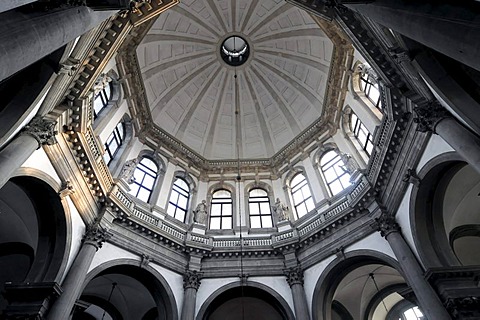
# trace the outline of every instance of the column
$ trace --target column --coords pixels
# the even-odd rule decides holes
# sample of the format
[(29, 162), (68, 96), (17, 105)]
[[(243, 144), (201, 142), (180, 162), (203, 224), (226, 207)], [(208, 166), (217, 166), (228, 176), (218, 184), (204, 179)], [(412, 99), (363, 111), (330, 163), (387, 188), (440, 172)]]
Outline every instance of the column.
[(423, 270), (400, 232), (400, 227), (396, 222), (394, 217), (386, 212), (382, 212), (381, 216), (375, 219), (375, 226), (381, 234), (387, 240), (399, 263), (407, 283), (412, 289), (417, 299), (421, 309), (428, 319), (443, 320), (450, 320), (451, 318), (436, 293), (425, 278)]
[(198, 289), (201, 283), (200, 280), (200, 274), (196, 271), (186, 270), (186, 271), (183, 277), (184, 297), (181, 315), (181, 320), (194, 320), (195, 318), (196, 297)]
[(88, 270), (96, 252), (100, 249), (102, 245), (111, 235), (103, 228), (96, 223), (94, 225), (88, 228), (84, 236), (82, 245), (62, 285), (63, 293), (57, 300), (48, 314), (47, 318), (53, 320), (70, 318), (70, 314), (76, 301), (81, 293)]
[(373, 20), (378, 23), (402, 34), (433, 49), (476, 69), (480, 70), (480, 34), (480, 4), (472, 0), (468, 5), (464, 2), (455, 0), (445, 0), (440, 3), (436, 1), (408, 1), (386, 0), (366, 1), (362, 4), (357, 0), (341, 0), (343, 5)]
[(10, 178), (13, 172), (21, 166), (32, 154), (35, 150), (40, 148), (43, 145), (51, 145), (57, 142), (56, 141), (54, 136), (58, 133), (54, 130), (56, 123), (37, 116), (33, 118), (29, 124), (24, 127), (20, 134), (15, 137), (4, 149), (0, 151), (0, 188), (3, 187)]
[(93, 11), (89, 8), (85, 6), (78, 6), (65, 9), (56, 9), (47, 11), (29, 12), (22, 12), (14, 10), (8, 11), (1, 14), (0, 35), (0, 50), (1, 54), (0, 65), (0, 81), (1, 81), (58, 49), (93, 28), (97, 26), (112, 15), (113, 11)]
[(414, 121), (418, 124), (417, 131), (426, 132), (430, 131), (439, 135), (478, 172), (480, 173), (480, 138), (468, 129), (462, 125), (459, 121), (452, 117), (450, 113), (437, 102), (436, 101), (429, 104), (418, 106), (414, 109), (418, 117)]
[(308, 310), (308, 306), (304, 289), (303, 285), (304, 281), (304, 276), (303, 271), (300, 266), (296, 266), (285, 270), (286, 281), (289, 285), (291, 289), (294, 305), (296, 320), (308, 320), (310, 319)]

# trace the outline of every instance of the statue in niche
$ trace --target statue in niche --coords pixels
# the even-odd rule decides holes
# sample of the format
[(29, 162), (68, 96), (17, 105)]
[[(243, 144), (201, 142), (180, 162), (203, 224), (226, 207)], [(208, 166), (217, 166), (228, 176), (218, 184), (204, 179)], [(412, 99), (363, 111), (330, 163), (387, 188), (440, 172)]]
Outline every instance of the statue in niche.
[(279, 221), (289, 220), (289, 218), (287, 214), (288, 209), (287, 205), (286, 207), (283, 203), (282, 204), (279, 198), (277, 198), (274, 207), (273, 205), (273, 209), (277, 216)]
[(137, 159), (133, 159), (126, 161), (124, 165), (120, 174), (119, 178), (123, 179), (129, 184), (133, 182), (134, 180), (133, 174), (138, 163)]
[(198, 204), (194, 212), (194, 222), (198, 223), (199, 224), (206, 225), (207, 217), (207, 205), (205, 200), (202, 200), (202, 202)]

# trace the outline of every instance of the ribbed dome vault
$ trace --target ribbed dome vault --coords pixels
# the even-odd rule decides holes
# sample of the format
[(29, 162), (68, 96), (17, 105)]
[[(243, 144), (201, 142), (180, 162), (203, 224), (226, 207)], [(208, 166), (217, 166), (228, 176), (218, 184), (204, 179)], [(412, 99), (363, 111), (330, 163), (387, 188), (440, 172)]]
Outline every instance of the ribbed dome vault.
[[(152, 117), (156, 125), (207, 159), (236, 159), (238, 154), (241, 159), (267, 158), (272, 156), (321, 116), (333, 47), (332, 43), (308, 14), (282, 0), (266, 0), (256, 1), (244, 0), (230, 1), (182, 0), (179, 5), (159, 16), (137, 49), (137, 56)], [(228, 65), (219, 54), (223, 41), (233, 35), (245, 39), (249, 47), (249, 57), (245, 63), (236, 67)]]

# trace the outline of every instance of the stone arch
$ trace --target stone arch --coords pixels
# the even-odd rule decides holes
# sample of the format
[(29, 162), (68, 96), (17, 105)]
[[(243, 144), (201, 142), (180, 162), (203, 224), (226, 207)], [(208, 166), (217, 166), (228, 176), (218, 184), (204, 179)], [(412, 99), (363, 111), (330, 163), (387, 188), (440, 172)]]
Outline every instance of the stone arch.
[[(420, 259), (426, 268), (464, 265), (452, 244), (461, 237), (477, 237), (477, 232), (470, 227), (480, 223), (472, 218), (477, 210), (478, 204), (474, 207), (470, 206), (466, 208), (474, 211), (466, 212), (465, 208), (451, 212), (444, 204), (445, 198), (453, 196), (452, 188), (462, 193), (460, 203), (468, 203), (470, 198), (468, 194), (474, 191), (474, 187), (467, 189), (464, 194), (460, 191), (470, 178), (478, 186), (478, 174), (474, 172), (466, 172), (472, 168), (455, 152), (449, 152), (440, 155), (428, 161), (418, 174), (421, 183), (417, 186), (413, 186), (410, 198), (410, 220), (414, 241), (418, 251)], [(458, 175), (466, 175), (463, 183), (452, 187), (452, 184), (458, 183)], [(449, 203), (454, 203), (451, 197)]]
[(212, 312), (212, 308), (219, 307), (214, 304), (218, 299), (218, 298), (227, 293), (233, 293), (234, 290), (240, 290), (248, 288), (253, 288), (253, 292), (265, 293), (269, 296), (270, 302), (276, 303), (276, 307), (280, 309), (283, 316), (285, 320), (294, 320), (295, 318), (294, 314), (290, 307), (283, 297), (271, 288), (261, 283), (253, 281), (248, 281), (246, 285), (239, 281), (237, 281), (223, 286), (212, 293), (204, 302), (197, 313), (196, 320), (207, 320), (208, 315)]
[[(150, 293), (157, 304), (156, 309), (160, 320), (176, 320), (179, 318), (177, 304), (173, 291), (165, 278), (155, 269), (148, 265), (140, 267), (140, 261), (126, 258), (107, 261), (97, 266), (88, 272), (82, 287), (81, 292), (83, 293), (91, 281), (100, 276), (115, 273), (122, 274), (129, 277), (136, 278)], [(152, 312), (150, 308), (145, 314), (151, 314)], [(162, 305), (165, 309), (161, 309)]]
[(377, 251), (364, 249), (366, 250), (357, 250), (345, 253), (343, 257), (338, 257), (329, 264), (322, 273), (315, 286), (312, 302), (312, 319), (331, 319), (332, 305), (335, 292), (344, 277), (357, 268), (371, 264), (379, 264), (394, 268), (403, 278), (403, 273), (397, 261), (391, 257), (383, 253)]

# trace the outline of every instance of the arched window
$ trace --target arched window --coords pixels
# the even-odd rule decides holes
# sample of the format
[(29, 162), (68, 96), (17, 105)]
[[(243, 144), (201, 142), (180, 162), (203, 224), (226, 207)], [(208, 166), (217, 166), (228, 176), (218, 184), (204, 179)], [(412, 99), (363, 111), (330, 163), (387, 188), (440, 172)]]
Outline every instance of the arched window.
[(321, 171), (332, 195), (335, 195), (347, 188), (350, 184), (350, 175), (347, 170), (344, 163), (341, 158), (339, 154), (334, 150), (330, 150), (321, 157), (320, 162)]
[(269, 228), (273, 227), (273, 223), (269, 200), (267, 192), (264, 189), (256, 188), (249, 191), (249, 206), (250, 228)]
[(309, 186), (305, 177), (302, 173), (298, 173), (298, 174), (294, 176), (290, 183), (291, 187), (291, 193), (295, 210), (296, 216), (297, 214), (297, 219), (301, 217), (309, 212), (314, 209), (315, 205), (313, 199)]
[(382, 108), (379, 88), (376, 79), (369, 74), (368, 72), (365, 72), (361, 74), (360, 83), (361, 88), (367, 98), (372, 102), (375, 107), (381, 110)]
[(176, 177), (174, 184), (172, 188), (168, 205), (167, 210), (167, 214), (183, 222), (185, 222), (186, 215), (188, 206), (188, 202), (190, 195), (190, 189), (186, 181), (181, 178)]
[(158, 167), (155, 162), (150, 159), (146, 157), (143, 157), (136, 167), (133, 176), (133, 181), (131, 185), (130, 193), (142, 201), (147, 202), (150, 200), (151, 194), (155, 184), (156, 178), (157, 180)]
[(355, 137), (362, 147), (362, 149), (366, 152), (368, 156), (370, 156), (373, 150), (373, 138), (372, 136), (365, 126), (356, 115), (357, 114), (353, 113), (352, 112), (350, 122), (351, 130), (353, 133)]
[(105, 150), (104, 159), (108, 166), (116, 155), (123, 143), (125, 138), (125, 128), (123, 122), (119, 122), (113, 131), (107, 139), (105, 145)]
[(210, 229), (233, 229), (233, 201), (231, 196), (231, 192), (225, 189), (221, 189), (214, 192), (212, 196), (210, 218)]
[(96, 119), (102, 110), (107, 106), (109, 101), (111, 98), (111, 86), (110, 82), (107, 82), (101, 85), (95, 85), (98, 87), (95, 89), (93, 107), (94, 119)]

